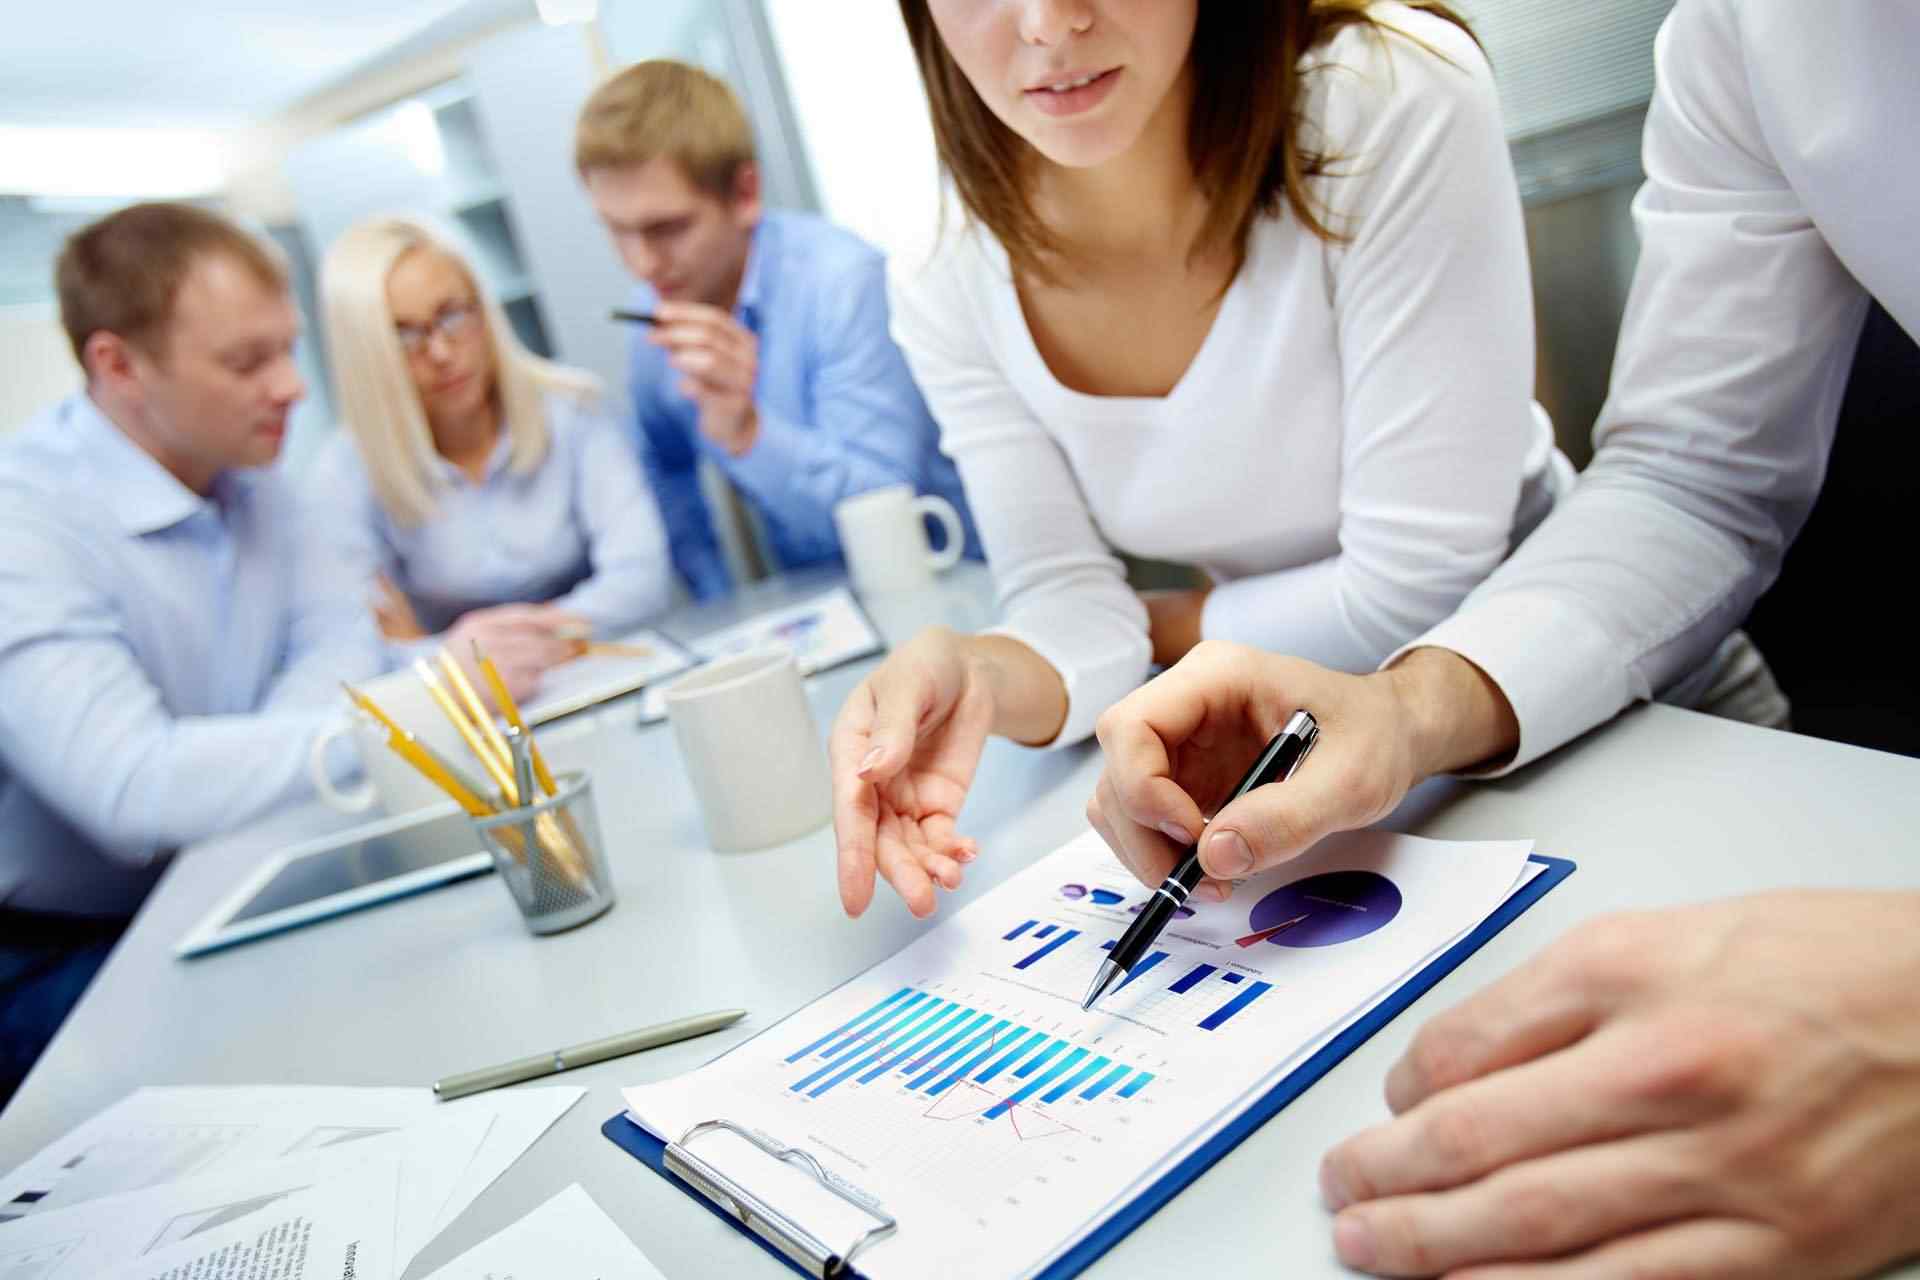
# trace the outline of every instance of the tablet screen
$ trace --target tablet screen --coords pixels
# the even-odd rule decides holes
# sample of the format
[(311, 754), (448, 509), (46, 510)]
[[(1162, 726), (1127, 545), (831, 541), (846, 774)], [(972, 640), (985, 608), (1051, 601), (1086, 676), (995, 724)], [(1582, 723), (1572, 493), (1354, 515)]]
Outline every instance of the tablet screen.
[(346, 841), (290, 859), (226, 920), (233, 925), (272, 913), (304, 906), (441, 864), (469, 857), (482, 849), (479, 838), (465, 815), (457, 812), (393, 831)]

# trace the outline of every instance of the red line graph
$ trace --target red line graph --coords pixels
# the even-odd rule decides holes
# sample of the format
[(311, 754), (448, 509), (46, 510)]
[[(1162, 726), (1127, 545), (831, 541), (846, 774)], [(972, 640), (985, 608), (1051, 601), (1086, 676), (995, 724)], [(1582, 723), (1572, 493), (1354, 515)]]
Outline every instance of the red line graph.
[[(977, 1118), (1010, 1096), (968, 1080), (957, 1082), (935, 1098), (921, 1114), (921, 1118), (937, 1121), (967, 1120)], [(1044, 1113), (1032, 1109), (1030, 1104), (1009, 1104), (1005, 1117), (1016, 1140), (1029, 1141), (1081, 1131)], [(999, 1039), (1002, 1032), (994, 1032), (984, 1057), (1000, 1048)], [(1026, 1126), (1022, 1127), (1021, 1114), (1024, 1109), (1027, 1117)]]

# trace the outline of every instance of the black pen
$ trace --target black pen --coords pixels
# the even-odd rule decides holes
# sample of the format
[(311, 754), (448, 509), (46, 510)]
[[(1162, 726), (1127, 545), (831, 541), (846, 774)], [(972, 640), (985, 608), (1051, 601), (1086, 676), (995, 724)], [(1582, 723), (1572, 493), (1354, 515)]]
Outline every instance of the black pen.
[[(1204, 876), (1196, 841), (1148, 901), (1102, 963), (1083, 1002), (1083, 1010), (1089, 1010), (1119, 976), (1132, 971)], [(1289, 778), (1318, 740), (1319, 726), (1307, 710), (1297, 710), (1278, 735), (1270, 740), (1221, 808), (1257, 787)]]
[(659, 324), (657, 316), (652, 313), (635, 311), (615, 308), (610, 312), (611, 318), (615, 320), (651, 326)]

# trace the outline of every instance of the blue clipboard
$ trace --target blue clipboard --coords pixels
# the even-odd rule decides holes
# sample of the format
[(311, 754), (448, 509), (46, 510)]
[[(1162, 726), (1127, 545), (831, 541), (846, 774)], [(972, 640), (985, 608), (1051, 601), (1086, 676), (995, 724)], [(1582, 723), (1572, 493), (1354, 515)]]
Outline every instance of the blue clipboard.
[[(1090, 1234), (1040, 1274), (1040, 1280), (1064, 1280), (1078, 1274), (1240, 1142), (1413, 1003), (1575, 870), (1574, 862), (1535, 853), (1528, 860), (1546, 867), (1475, 928), (1276, 1084), (1210, 1140), (1163, 1175), (1138, 1196), (1117, 1210)], [(609, 1118), (602, 1126), (603, 1135), (759, 1245), (771, 1256), (802, 1275), (810, 1273), (762, 1237), (746, 1229), (738, 1218), (665, 1167), (666, 1143), (627, 1118), (624, 1111)], [(864, 1273), (847, 1268), (836, 1274), (858, 1280)]]

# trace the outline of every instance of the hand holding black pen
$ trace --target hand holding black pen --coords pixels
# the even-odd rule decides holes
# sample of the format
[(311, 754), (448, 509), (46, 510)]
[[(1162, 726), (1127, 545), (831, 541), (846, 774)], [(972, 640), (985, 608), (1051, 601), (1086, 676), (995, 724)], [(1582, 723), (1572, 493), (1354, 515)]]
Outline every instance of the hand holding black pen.
[[(1172, 872), (1150, 898), (1100, 966), (1082, 1004), (1087, 1010), (1124, 974), (1131, 972), (1205, 875), (1199, 859), (1199, 840), (1188, 847)], [(1290, 717), (1285, 727), (1266, 745), (1221, 808), (1261, 785), (1284, 780), (1294, 772), (1318, 739), (1319, 727), (1311, 713), (1300, 709)]]

